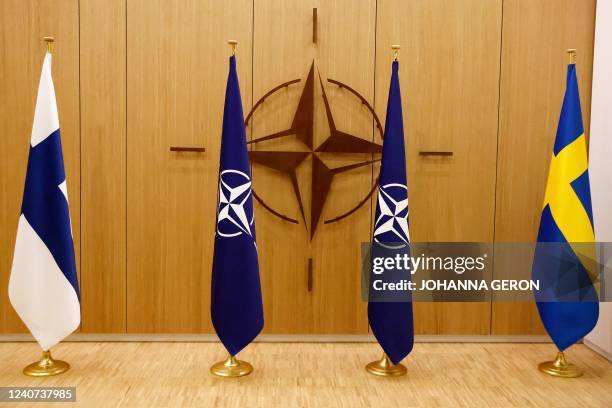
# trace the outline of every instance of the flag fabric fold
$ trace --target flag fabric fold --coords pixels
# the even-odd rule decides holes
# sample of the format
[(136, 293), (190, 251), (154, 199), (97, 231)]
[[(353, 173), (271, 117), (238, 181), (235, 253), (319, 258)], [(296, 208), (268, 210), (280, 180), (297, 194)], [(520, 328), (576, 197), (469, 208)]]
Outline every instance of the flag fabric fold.
[(80, 294), (78, 284), (66, 181), (60, 136), (59, 121), (51, 70), (51, 54), (47, 53), (44, 58), (36, 102), (21, 214), (19, 218), (13, 261), (9, 283), (9, 298), (14, 309), (43, 349), (48, 350), (75, 330), (80, 325)]
[(534, 293), (541, 319), (549, 335), (561, 352), (579, 340), (591, 331), (597, 322), (599, 311), (598, 296), (593, 284), (596, 273), (593, 269), (595, 254), (594, 235), (589, 181), (587, 149), (582, 118), (575, 63), (568, 65), (566, 89), (558, 126), (550, 167), (534, 257), (532, 276), (541, 282), (541, 290)]
[[(408, 204), (408, 196), (401, 97), (398, 71), (399, 67), (398, 61), (393, 61), (392, 72), (388, 101), (378, 188), (377, 203), (373, 236), (373, 242), (381, 244), (396, 244), (409, 245)], [(396, 365), (412, 351), (414, 340), (412, 302), (368, 302), (368, 318), (370, 326), (377, 340), (391, 361)]]
[(235, 355), (246, 346), (259, 334), (263, 327), (263, 308), (259, 275), (252, 196), (252, 182), (246, 142), (246, 135), (242, 105), (234, 55), (230, 59), (230, 67), (226, 91), (221, 144), (217, 215), (211, 290), (211, 315), (213, 324), (221, 341), (231, 355)]

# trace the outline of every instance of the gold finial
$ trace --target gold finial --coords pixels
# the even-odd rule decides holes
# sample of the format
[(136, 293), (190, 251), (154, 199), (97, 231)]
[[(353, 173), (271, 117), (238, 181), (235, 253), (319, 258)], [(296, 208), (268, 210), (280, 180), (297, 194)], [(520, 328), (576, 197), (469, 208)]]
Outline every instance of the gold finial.
[(569, 58), (569, 65), (576, 64), (576, 49), (568, 49), (567, 51)]
[(394, 61), (398, 61), (400, 46), (401, 45), (395, 44), (393, 45), (391, 45), (391, 47), (393, 51), (393, 59)]
[(238, 43), (236, 40), (228, 40), (228, 44), (230, 45), (231, 49), (232, 56), (233, 55), (235, 55), (236, 49), (236, 47)]
[(42, 38), (45, 42), (47, 46), (47, 52), (50, 53), (52, 52), (52, 44), (55, 40), (54, 37), (46, 36)]

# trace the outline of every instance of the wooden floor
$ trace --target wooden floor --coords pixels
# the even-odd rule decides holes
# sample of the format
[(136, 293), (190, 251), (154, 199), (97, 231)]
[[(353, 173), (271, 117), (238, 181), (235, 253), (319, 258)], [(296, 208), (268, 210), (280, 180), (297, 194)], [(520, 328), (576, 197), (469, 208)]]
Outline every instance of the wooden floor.
[(557, 379), (538, 373), (536, 364), (555, 355), (554, 347), (549, 344), (450, 344), (418, 343), (405, 362), (408, 368), (408, 376), (394, 379), (373, 377), (364, 371), (363, 365), (379, 355), (378, 345), (370, 343), (257, 343), (250, 346), (240, 356), (249, 361), (257, 368), (250, 376), (239, 379), (217, 379), (208, 374), (209, 364), (225, 356), (222, 347), (215, 343), (65, 343), (55, 348), (54, 356), (68, 361), (73, 365), (68, 373), (45, 379), (33, 379), (21, 375), (21, 368), (39, 355), (38, 345), (31, 343), (0, 343), (0, 386), (77, 386), (77, 403), (35, 404), (40, 406), (127, 407), (355, 407), (465, 406), (612, 407), (612, 364), (582, 345), (576, 345), (567, 352), (568, 359), (585, 369), (585, 376), (577, 379)]

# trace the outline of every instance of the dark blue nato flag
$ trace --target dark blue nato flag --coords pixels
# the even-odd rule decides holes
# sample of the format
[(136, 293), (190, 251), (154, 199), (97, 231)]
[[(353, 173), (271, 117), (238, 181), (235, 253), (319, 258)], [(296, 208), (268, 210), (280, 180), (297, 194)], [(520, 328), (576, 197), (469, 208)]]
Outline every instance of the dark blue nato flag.
[(242, 105), (237, 73), (235, 56), (231, 56), (225, 101), (221, 143), (217, 213), (211, 291), (211, 315), (213, 324), (222, 343), (231, 355), (236, 355), (259, 334), (263, 327), (263, 309), (258, 264), (252, 196), (252, 186), (246, 141), (246, 135)]
[[(381, 244), (398, 244), (403, 245), (407, 248), (409, 241), (408, 212), (408, 195), (401, 98), (398, 71), (399, 65), (398, 61), (393, 61), (392, 72), (388, 101), (377, 199), (377, 204), (373, 237), (374, 245)], [(370, 326), (377, 340), (389, 358), (395, 365), (409, 354), (413, 347), (414, 337), (412, 302), (368, 302), (368, 317)]]

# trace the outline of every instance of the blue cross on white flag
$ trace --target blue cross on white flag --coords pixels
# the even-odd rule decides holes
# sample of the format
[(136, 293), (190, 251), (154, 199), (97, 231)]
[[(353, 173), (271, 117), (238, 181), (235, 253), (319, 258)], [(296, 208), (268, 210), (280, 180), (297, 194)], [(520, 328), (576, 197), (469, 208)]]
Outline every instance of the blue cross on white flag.
[(47, 53), (44, 59), (36, 103), (22, 207), (18, 227), (13, 261), (9, 284), (9, 298), (14, 309), (43, 349), (48, 350), (74, 331), (80, 325), (80, 303), (66, 182), (60, 137), (59, 121), (51, 72), (51, 54)]

